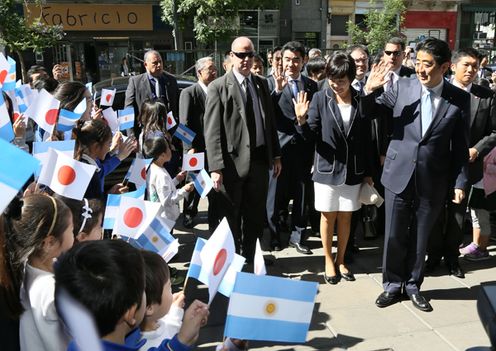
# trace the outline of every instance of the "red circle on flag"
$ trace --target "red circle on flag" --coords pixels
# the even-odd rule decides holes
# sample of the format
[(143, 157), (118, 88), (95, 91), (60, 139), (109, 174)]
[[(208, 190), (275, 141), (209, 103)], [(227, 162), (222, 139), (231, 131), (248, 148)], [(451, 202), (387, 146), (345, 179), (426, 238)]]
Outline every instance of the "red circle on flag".
[(146, 179), (146, 167), (144, 167), (141, 171), (141, 176), (145, 181)]
[(127, 209), (124, 214), (123, 219), (125, 225), (131, 228), (135, 228), (139, 226), (141, 223), (143, 219), (143, 213), (141, 209), (137, 207), (132, 207), (128, 209)]
[(107, 94), (105, 98), (107, 102), (111, 102), (110, 101), (112, 97), (112, 94)]
[(217, 255), (214, 262), (213, 272), (214, 276), (218, 275), (222, 270), (224, 266), (227, 259), (227, 252), (223, 247), (217, 254)]
[(4, 70), (0, 71), (0, 83), (4, 84), (3, 83), (5, 80), (7, 76), (8, 72), (7, 70)]
[(14, 112), (13, 116), (13, 120), (15, 123), (20, 116), (20, 113), (16, 112)]
[(189, 161), (189, 165), (192, 167), (195, 167), (198, 163), (198, 159), (196, 157), (192, 157)]
[(56, 123), (58, 115), (58, 109), (51, 109), (47, 111), (45, 117), (46, 122), (50, 125), (54, 125)]
[(170, 117), (167, 118), (167, 122), (170, 126), (172, 123), (172, 118)]
[(57, 178), (59, 182), (59, 183), (65, 186), (69, 185), (73, 183), (76, 177), (76, 173), (74, 169), (70, 166), (66, 165), (64, 165), (58, 169)]

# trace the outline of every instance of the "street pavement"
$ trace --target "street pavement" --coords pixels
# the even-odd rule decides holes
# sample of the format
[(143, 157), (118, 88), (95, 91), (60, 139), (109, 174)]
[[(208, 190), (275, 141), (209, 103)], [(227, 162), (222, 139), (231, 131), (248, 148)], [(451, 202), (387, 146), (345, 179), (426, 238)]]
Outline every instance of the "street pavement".
[[(481, 282), (496, 282), (496, 245), (490, 246), (491, 259), (481, 262), (469, 262), (460, 257), (460, 262), (466, 273), (465, 280), (446, 275), (446, 268), (442, 266), (430, 276), (426, 277), (422, 287), (422, 294), (431, 301), (434, 311), (427, 313), (416, 310), (408, 299), (382, 310), (374, 305), (375, 300), (382, 291), (381, 263), (383, 237), (366, 241), (358, 235), (357, 240), (360, 251), (349, 266), (356, 278), (355, 282), (342, 281), (336, 285), (325, 284), (323, 276), (324, 261), (320, 238), (311, 236), (307, 241), (314, 255), (301, 255), (293, 248), (288, 247), (279, 252), (264, 251), (265, 257), (275, 262), (266, 268), (269, 275), (319, 282), (319, 287), (306, 344), (299, 345), (254, 341), (249, 342), (249, 350), (363, 350), (369, 351), (434, 350), (439, 351), (466, 350), (475, 351), (490, 350), (490, 341), (479, 319), (476, 304)], [(185, 275), (197, 237), (209, 238), (206, 214), (206, 200), (202, 200), (194, 229), (181, 228), (182, 216), (178, 221), (174, 234), (181, 243), (180, 251), (170, 264)], [(208, 325), (201, 330), (197, 350), (215, 350), (215, 346), (222, 340), (228, 300), (218, 293), (211, 306)], [(208, 298), (208, 289), (191, 278), (187, 284), (185, 291), (187, 303), (195, 298), (206, 302)], [(268, 232), (262, 241), (262, 247), (268, 247)], [(470, 237), (466, 235), (465, 242), (470, 242)]]

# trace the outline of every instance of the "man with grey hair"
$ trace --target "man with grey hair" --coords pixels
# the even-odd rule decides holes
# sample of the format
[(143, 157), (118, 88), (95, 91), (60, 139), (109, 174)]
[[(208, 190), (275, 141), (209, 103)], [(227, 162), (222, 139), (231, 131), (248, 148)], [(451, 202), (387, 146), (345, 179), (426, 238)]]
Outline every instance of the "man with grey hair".
[[(203, 120), (205, 109), (205, 100), (207, 96), (207, 87), (217, 76), (217, 69), (214, 61), (212, 57), (204, 57), (197, 60), (195, 66), (195, 70), (198, 78), (198, 82), (185, 89), (181, 92), (179, 104), (179, 114), (180, 122), (192, 130), (196, 135), (191, 145), (183, 143), (183, 149), (189, 153), (205, 152), (205, 141), (203, 127)], [(183, 224), (185, 228), (193, 228), (193, 221), (198, 212), (198, 204), (201, 196), (196, 192), (192, 192), (187, 195), (183, 204)], [(218, 223), (218, 219), (215, 211), (214, 198), (214, 191), (209, 197), (209, 206), (208, 213), (209, 226), (212, 232)]]
[(320, 57), (322, 57), (322, 53), (320, 49), (316, 48), (313, 48), (309, 50), (308, 55), (308, 60)]
[[(160, 53), (154, 50), (150, 50), (145, 53), (144, 58), (144, 65), (146, 72), (137, 76), (130, 77), (125, 97), (125, 107), (133, 106), (135, 111), (135, 115), (138, 116), (144, 101), (149, 100), (158, 100), (162, 102), (166, 105), (168, 111), (172, 111), (175, 118), (178, 119), (178, 102), (179, 92), (176, 78), (163, 70), (163, 62)], [(139, 127), (136, 123), (138, 119), (136, 117), (134, 130), (135, 136), (138, 137), (140, 132)]]

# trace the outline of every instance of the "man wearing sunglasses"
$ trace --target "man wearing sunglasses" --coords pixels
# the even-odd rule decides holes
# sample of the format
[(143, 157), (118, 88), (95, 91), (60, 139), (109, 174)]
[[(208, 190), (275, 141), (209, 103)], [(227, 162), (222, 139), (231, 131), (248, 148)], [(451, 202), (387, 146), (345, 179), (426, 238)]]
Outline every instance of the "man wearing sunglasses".
[[(410, 77), (410, 75), (414, 74), (415, 70), (408, 67), (402, 65), (405, 55), (405, 43), (402, 39), (397, 37), (392, 37), (394, 38), (389, 39), (385, 46), (383, 56), (383, 61), (391, 66), (390, 85), (391, 86), (401, 77)], [(389, 85), (386, 85), (386, 90)]]
[(215, 190), (221, 193), (220, 207), (227, 218), (235, 240), (236, 250), (244, 255), (249, 263), (253, 262), (256, 240), (262, 236), (265, 219), (265, 207), (267, 194), (269, 169), (273, 168), (274, 177), (278, 176), (281, 168), (279, 143), (273, 117), (274, 111), (268, 86), (265, 78), (251, 74), (254, 55), (254, 45), (248, 37), (237, 37), (231, 45), (231, 55), (232, 70), (210, 84), (208, 89), (204, 119), (204, 130), (208, 163)]

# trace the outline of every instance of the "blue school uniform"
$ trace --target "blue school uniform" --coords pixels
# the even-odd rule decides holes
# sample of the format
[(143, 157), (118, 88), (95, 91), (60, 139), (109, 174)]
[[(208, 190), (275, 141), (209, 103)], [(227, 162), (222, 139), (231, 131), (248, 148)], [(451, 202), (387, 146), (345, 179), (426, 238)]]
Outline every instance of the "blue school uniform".
[(92, 178), (85, 193), (84, 197), (89, 199), (96, 198), (101, 200), (105, 200), (104, 185), (104, 179), (106, 175), (107, 175), (117, 168), (120, 163), (121, 162), (117, 156), (110, 156), (108, 153), (103, 161), (91, 159), (88, 155), (83, 154), (80, 161), (84, 163), (90, 164), (96, 166), (97, 169)]

